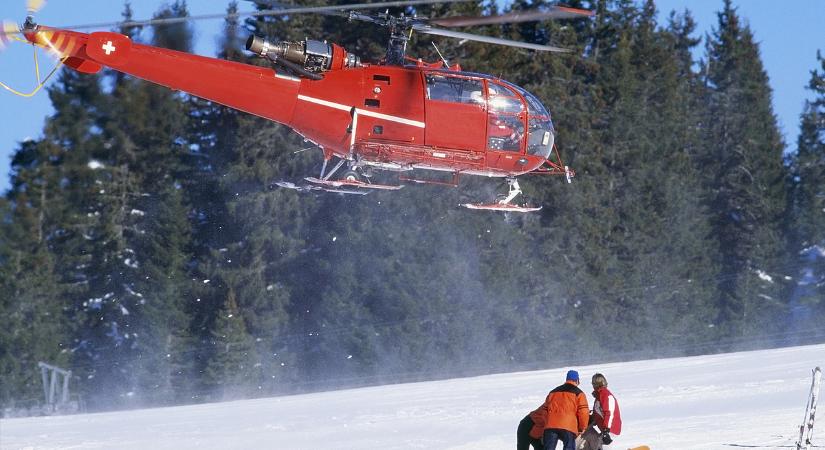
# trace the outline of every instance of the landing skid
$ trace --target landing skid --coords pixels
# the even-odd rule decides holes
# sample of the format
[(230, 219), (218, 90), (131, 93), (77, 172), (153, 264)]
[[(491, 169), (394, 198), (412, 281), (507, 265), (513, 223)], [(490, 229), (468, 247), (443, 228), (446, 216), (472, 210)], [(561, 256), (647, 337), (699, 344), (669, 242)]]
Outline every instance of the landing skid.
[(519, 206), (517, 205), (496, 203), (488, 204), (468, 204), (470, 203), (461, 205), (469, 209), (509, 212), (519, 212), (523, 213), (539, 211), (542, 207)]
[(343, 165), (347, 161), (341, 158), (334, 167), (328, 172), (326, 171), (329, 158), (325, 158), (321, 171), (320, 178), (312, 177), (306, 177), (303, 179), (310, 184), (298, 184), (287, 181), (280, 181), (274, 182), (277, 186), (303, 192), (320, 191), (336, 193), (360, 195), (366, 195), (372, 190), (398, 190), (402, 188), (402, 185), (388, 185), (371, 183), (363, 181), (363, 177), (369, 177), (369, 173), (362, 174), (356, 171), (356, 168), (352, 168), (343, 174), (342, 178), (335, 180), (331, 178)]
[(509, 191), (506, 197), (495, 203), (483, 204), (475, 204), (469, 203), (460, 205), (469, 209), (510, 212), (519, 212), (524, 213), (529, 212), (533, 212), (541, 210), (541, 206), (516, 205), (511, 203), (518, 195), (522, 193), (518, 181), (514, 178), (508, 178)]
[(353, 179), (333, 180), (326, 180), (313, 177), (306, 177), (305, 180), (318, 186), (328, 187), (332, 188), (349, 187), (379, 190), (400, 190), (404, 185), (388, 185), (367, 183), (362, 181)]
[(280, 187), (295, 190), (299, 192), (304, 192), (319, 191), (337, 193), (359, 195), (365, 195), (369, 193), (369, 191), (352, 190), (330, 187), (326, 187), (311, 185), (298, 185), (294, 183), (286, 181), (276, 181), (274, 184)]

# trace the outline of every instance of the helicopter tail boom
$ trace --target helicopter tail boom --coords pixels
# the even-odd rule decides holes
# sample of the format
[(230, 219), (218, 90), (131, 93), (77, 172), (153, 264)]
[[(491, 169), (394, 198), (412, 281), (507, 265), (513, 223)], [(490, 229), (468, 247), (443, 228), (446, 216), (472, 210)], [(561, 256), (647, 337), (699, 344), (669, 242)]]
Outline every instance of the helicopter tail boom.
[(298, 95), (300, 79), (278, 75), (272, 69), (186, 53), (132, 42), (128, 36), (112, 32), (97, 32), (88, 34), (44, 27), (39, 27), (24, 34), (27, 40), (56, 54), (70, 67), (83, 73), (94, 73), (105, 67), (227, 106), (281, 123), (290, 123)]

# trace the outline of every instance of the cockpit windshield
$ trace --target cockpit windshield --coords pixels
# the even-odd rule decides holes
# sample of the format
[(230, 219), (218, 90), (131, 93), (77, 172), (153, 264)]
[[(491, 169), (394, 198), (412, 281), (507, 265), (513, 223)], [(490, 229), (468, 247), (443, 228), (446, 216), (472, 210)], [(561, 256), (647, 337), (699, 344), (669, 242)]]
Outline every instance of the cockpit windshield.
[(508, 82), (504, 82), (519, 92), (526, 100), (528, 108), (528, 129), (527, 152), (530, 154), (542, 157), (546, 159), (551, 153), (554, 141), (554, 130), (550, 114), (538, 99), (537, 97), (520, 87)]

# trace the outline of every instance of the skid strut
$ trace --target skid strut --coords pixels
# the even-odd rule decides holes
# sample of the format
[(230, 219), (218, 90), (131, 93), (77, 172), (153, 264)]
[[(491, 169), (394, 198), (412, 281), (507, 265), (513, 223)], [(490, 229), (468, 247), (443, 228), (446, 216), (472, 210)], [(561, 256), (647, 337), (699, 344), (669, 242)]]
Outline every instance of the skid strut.
[(508, 204), (517, 196), (522, 193), (520, 186), (516, 178), (507, 178), (509, 188), (508, 195), (503, 199), (499, 201), (499, 204)]
[(512, 177), (508, 177), (507, 180), (509, 188), (507, 195), (496, 203), (488, 204), (462, 204), (462, 206), (471, 209), (510, 212), (532, 212), (541, 210), (541, 206), (536, 207), (524, 205), (524, 206), (515, 205), (511, 203), (522, 191), (516, 178)]

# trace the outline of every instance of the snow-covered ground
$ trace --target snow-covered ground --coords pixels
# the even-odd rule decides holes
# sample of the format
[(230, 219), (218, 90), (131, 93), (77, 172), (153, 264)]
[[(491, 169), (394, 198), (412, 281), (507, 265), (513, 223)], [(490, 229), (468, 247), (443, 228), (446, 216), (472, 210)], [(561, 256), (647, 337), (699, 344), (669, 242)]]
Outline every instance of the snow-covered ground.
[[(520, 418), (543, 402), (548, 390), (563, 382), (567, 367), (550, 370), (512, 373), (432, 382), (394, 385), (283, 397), (112, 413), (0, 420), (0, 448), (5, 449), (359, 449), (509, 449), (515, 447), (515, 431)], [(734, 449), (738, 446), (793, 447), (804, 414), (814, 366), (825, 366), (825, 344), (772, 350), (708, 356), (642, 361), (577, 367), (586, 382), (595, 371), (604, 373), (621, 406), (624, 433), (610, 447), (615, 450), (646, 444), (653, 449)], [(813, 443), (825, 447), (825, 418), (814, 430)]]

